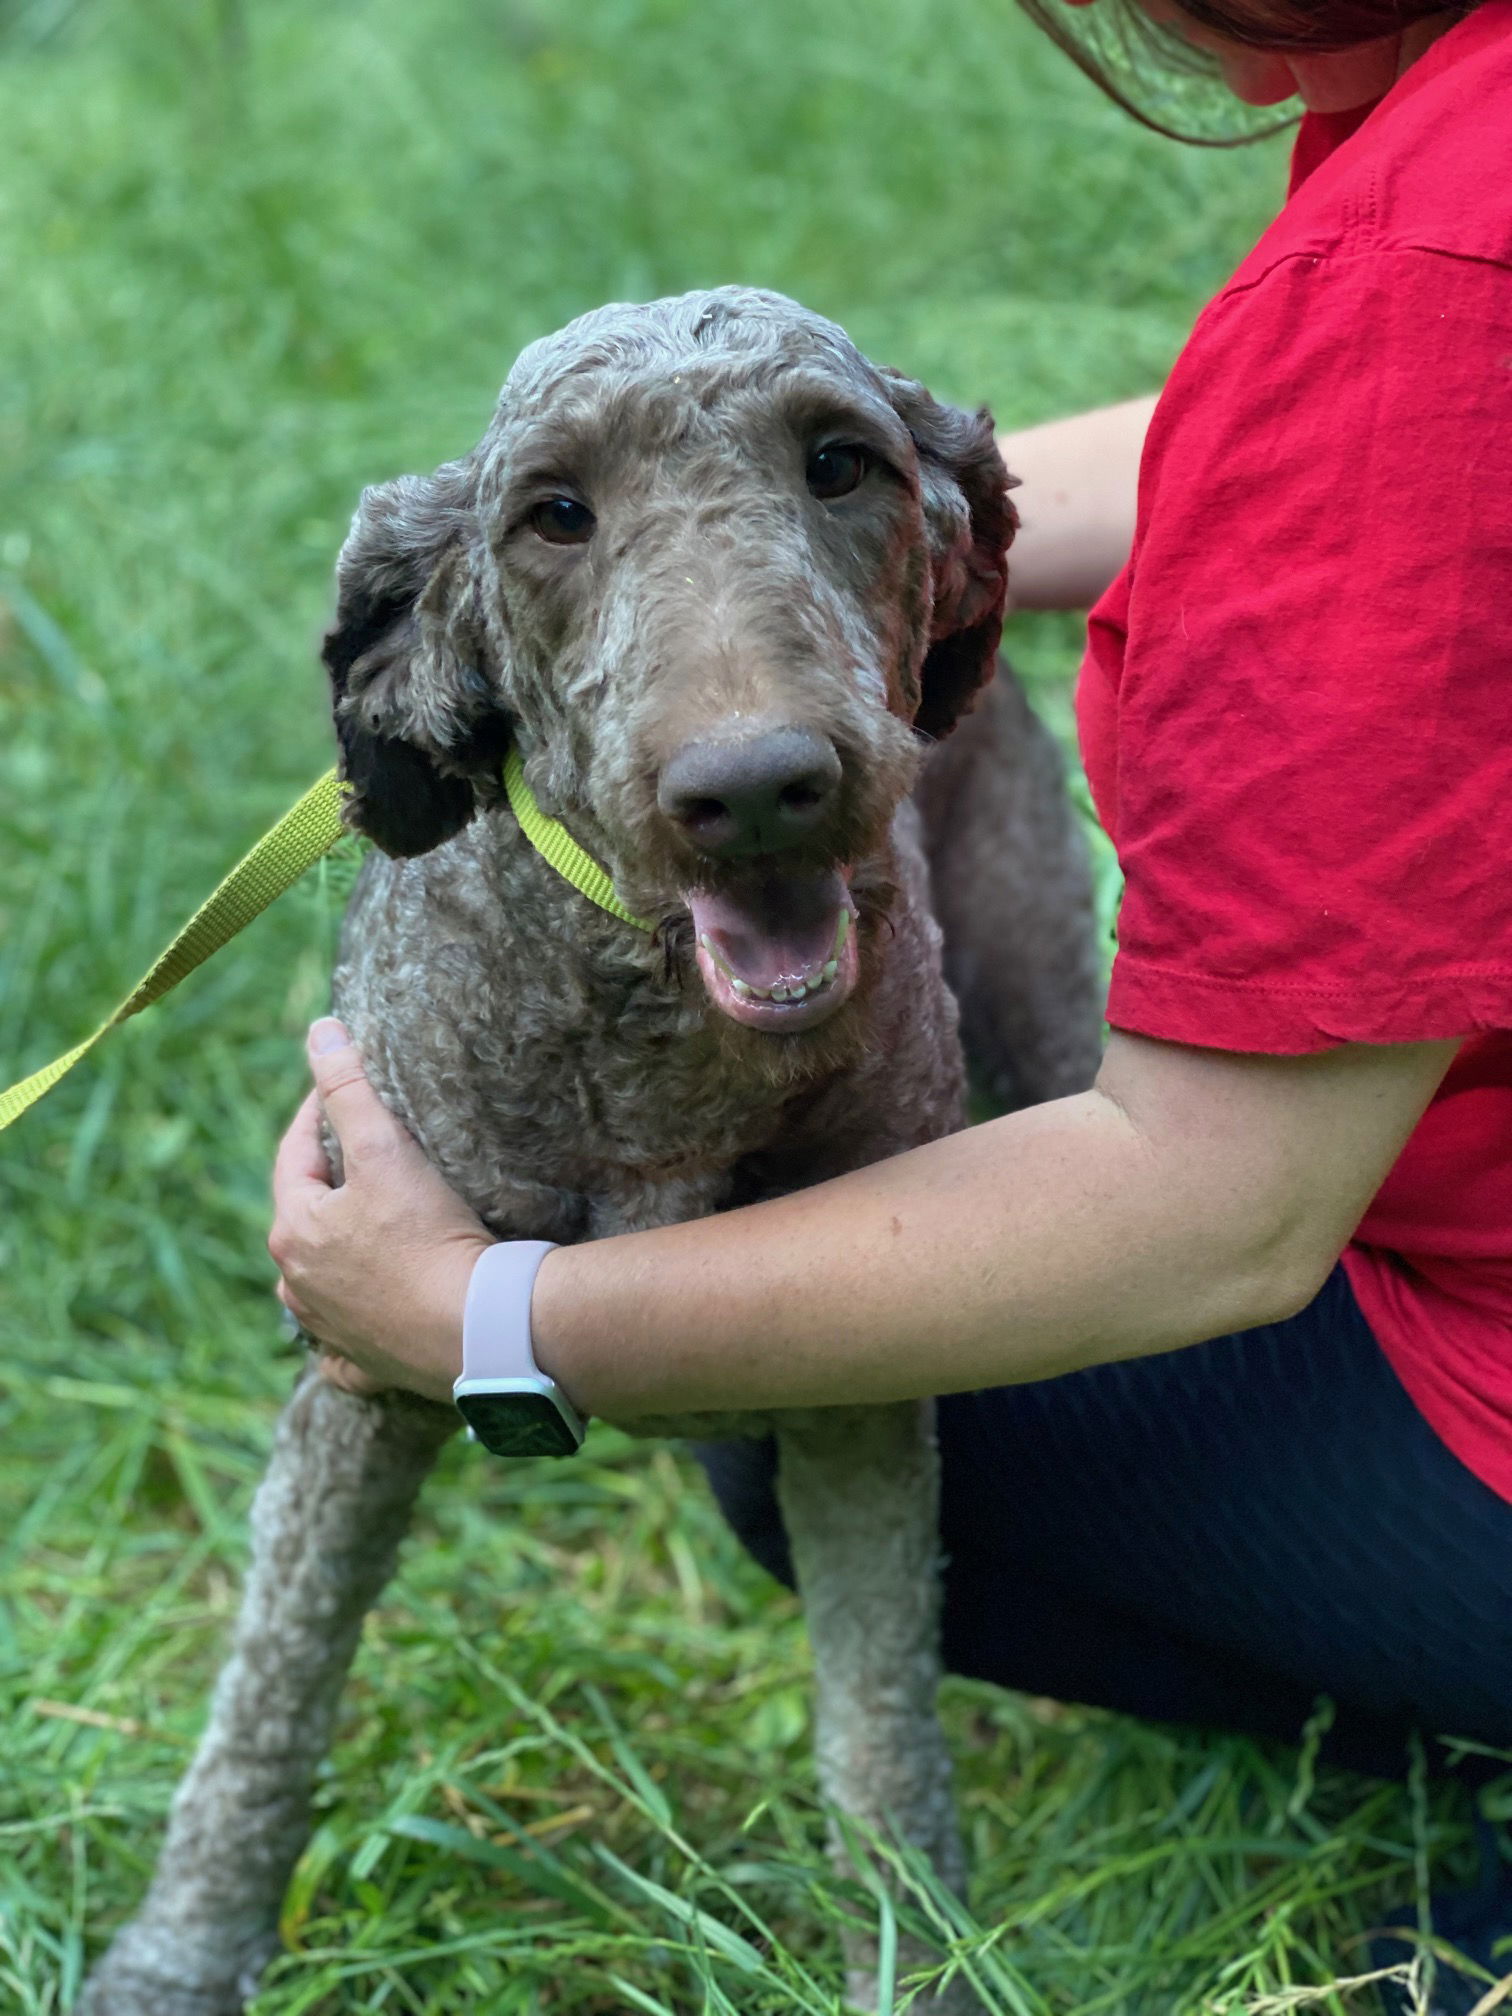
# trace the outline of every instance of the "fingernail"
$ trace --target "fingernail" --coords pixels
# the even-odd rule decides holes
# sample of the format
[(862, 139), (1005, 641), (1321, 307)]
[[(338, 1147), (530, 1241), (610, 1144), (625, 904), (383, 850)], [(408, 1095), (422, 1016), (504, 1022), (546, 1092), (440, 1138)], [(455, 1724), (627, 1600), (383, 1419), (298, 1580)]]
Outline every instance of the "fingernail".
[(309, 1033), (309, 1047), (312, 1053), (321, 1054), (347, 1045), (350, 1039), (343, 1025), (333, 1017), (322, 1017), (312, 1023)]

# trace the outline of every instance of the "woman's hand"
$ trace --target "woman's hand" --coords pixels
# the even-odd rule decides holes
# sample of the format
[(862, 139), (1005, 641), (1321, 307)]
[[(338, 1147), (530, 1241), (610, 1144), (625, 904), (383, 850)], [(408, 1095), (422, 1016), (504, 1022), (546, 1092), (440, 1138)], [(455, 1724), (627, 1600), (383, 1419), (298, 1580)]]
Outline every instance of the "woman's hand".
[[(383, 1105), (364, 1077), (360, 1056), (341, 1024), (327, 1017), (311, 1026), (308, 1048), (315, 1084), (280, 1144), (273, 1174), (274, 1221), (267, 1244), (281, 1276), (276, 1293), (307, 1333), (325, 1348), (320, 1370), (333, 1384), (364, 1395), (400, 1386), (434, 1400), (449, 1401), (462, 1361), (462, 1321), (468, 1284), (477, 1256), (493, 1242), (490, 1233), (427, 1160), (413, 1138)], [(340, 1145), (344, 1181), (336, 1188), (320, 1134), (322, 1113)]]

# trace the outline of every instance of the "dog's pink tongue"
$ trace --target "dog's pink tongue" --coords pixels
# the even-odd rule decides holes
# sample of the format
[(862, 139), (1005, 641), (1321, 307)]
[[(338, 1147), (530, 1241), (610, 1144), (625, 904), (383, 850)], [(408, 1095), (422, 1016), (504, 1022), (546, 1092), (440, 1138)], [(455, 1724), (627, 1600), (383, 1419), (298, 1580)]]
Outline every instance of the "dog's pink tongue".
[(707, 938), (732, 973), (755, 988), (767, 989), (782, 981), (812, 973), (834, 955), (841, 912), (848, 900), (844, 878), (836, 871), (816, 875), (770, 878), (729, 891), (691, 893), (687, 898), (697, 936)]

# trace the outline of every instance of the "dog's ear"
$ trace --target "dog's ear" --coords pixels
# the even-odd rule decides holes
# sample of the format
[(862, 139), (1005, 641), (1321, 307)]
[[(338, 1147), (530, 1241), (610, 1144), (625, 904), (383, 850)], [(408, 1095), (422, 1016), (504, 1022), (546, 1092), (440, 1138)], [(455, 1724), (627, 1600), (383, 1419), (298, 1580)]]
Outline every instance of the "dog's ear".
[(930, 641), (920, 676), (920, 698), (913, 725), (936, 740), (949, 733), (993, 675), (1006, 604), (1008, 551), (1019, 521), (1007, 494), (1014, 485), (997, 450), (992, 416), (984, 406), (973, 413), (938, 403), (922, 385), (897, 373), (884, 373), (888, 396), (912, 435), (919, 457), (923, 508), (930, 549), (933, 601)]
[(508, 742), (508, 721), (494, 704), (483, 661), (483, 631), (474, 568), (474, 470), (470, 459), (443, 466), (432, 478), (405, 477), (365, 491), (337, 563), (337, 616), (323, 643), (344, 778), (349, 786), (346, 820), (393, 857), (423, 854), (461, 830), (474, 813), (473, 772), (502, 761)]

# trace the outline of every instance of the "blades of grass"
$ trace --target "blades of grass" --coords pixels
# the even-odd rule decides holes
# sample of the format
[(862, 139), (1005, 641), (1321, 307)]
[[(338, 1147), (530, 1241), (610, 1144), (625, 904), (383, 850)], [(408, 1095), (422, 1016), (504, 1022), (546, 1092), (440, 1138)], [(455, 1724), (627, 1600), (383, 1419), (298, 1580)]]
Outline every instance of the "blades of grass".
[(879, 1883), (875, 1889), (878, 1908), (877, 2003), (879, 2016), (893, 2016), (897, 1987), (898, 1928), (896, 1911), (885, 1887)]
[(581, 1871), (571, 1868), (564, 1858), (539, 1835), (526, 1829), (505, 1810), (476, 1792), (473, 1796), (488, 1810), (496, 1825), (516, 1839), (522, 1858), (533, 1864), (538, 1863), (563, 1883), (577, 1886), (595, 1899), (598, 1909), (606, 1919), (633, 1923), (616, 1900), (593, 1884)]
[(98, 674), (86, 665), (60, 623), (18, 579), (7, 572), (0, 575), (0, 598), (14, 616), (17, 626), (70, 702), (96, 712), (109, 708), (110, 690)]
[(1409, 1743), (1409, 1765), (1408, 1782), (1414, 1850), (1414, 1886), (1420, 1945), (1413, 1964), (1415, 1970), (1411, 1985), (1415, 2000), (1420, 1999), (1425, 2008), (1431, 2002), (1437, 1969), (1437, 1957), (1432, 1948), (1433, 1929), (1428, 1840), (1427, 1762), (1425, 1749), (1420, 1735), (1414, 1730)]
[(1315, 1788), (1317, 1761), (1322, 1742), (1335, 1720), (1335, 1705), (1329, 1697), (1321, 1695), (1304, 1729), (1297, 1759), (1295, 1785), (1284, 1810), (1284, 1819), (1294, 1824), (1311, 1802)]
[(645, 2016), (677, 2016), (677, 2012), (668, 2005), (654, 1998), (621, 1976), (611, 1974), (610, 1979), (617, 1992), (624, 1996), (630, 2007), (645, 2012)]
[(603, 1844), (595, 1844), (594, 1852), (636, 1892), (662, 1911), (666, 1916), (700, 1938), (748, 1977), (777, 1984), (762, 1956), (741, 1934), (713, 1917), (691, 1900), (681, 1897), (629, 1866)]
[(202, 1534), (219, 1552), (234, 1560), (240, 1557), (246, 1544), (241, 1519), (229, 1516), (229, 1510), (212, 1486), (195, 1443), (174, 1419), (165, 1424), (161, 1437), (161, 1444)]
[(1470, 2016), (1492, 2016), (1492, 2012), (1503, 2006), (1512, 1995), (1512, 1973), (1499, 1980), (1485, 1995), (1480, 1998), (1470, 2012)]
[(342, 1853), (342, 1838), (337, 1829), (328, 1824), (316, 1828), (299, 1859), (285, 1894), (279, 1917), (279, 1933), (285, 1945), (292, 1950), (299, 1946), (305, 1926), (310, 1917), (318, 1890)]
[(947, 1965), (940, 1978), (948, 1982), (957, 1972), (964, 1975), (988, 2011), (1006, 2011), (1008, 2016), (1049, 2016), (1045, 2001), (972, 1917), (964, 1903), (942, 1883), (924, 1855), (916, 1848), (877, 1842), (876, 1849), (889, 1861), (906, 1893), (917, 1900), (945, 1946)]
[(533, 1854), (529, 1855), (469, 1833), (466, 1829), (424, 1815), (410, 1814), (387, 1822), (384, 1831), (395, 1838), (417, 1841), (442, 1850), (460, 1860), (475, 1863), (507, 1873), (528, 1890), (543, 1892), (586, 1914), (594, 1922), (603, 1924), (626, 1918), (618, 1906), (532, 1842)]
[(611, 1749), (627, 1779), (635, 1788), (644, 1809), (662, 1830), (670, 1832), (672, 1825), (671, 1810), (665, 1795), (652, 1779), (617, 1725), (600, 1690), (589, 1684), (583, 1691), (598, 1714)]
[[(510, 1677), (490, 1668), (490, 1675), (525, 1715), (536, 1721), (552, 1740), (562, 1744), (597, 1778), (648, 1818), (698, 1878), (710, 1884), (761, 1938), (782, 1957), (782, 1944), (747, 1897), (723, 1878), (683, 1836), (670, 1820), (661, 1820), (656, 1806), (644, 1806), (637, 1788), (608, 1769), (587, 1744), (540, 1703), (528, 1696)], [(795, 1961), (788, 1985), (806, 1993), (814, 1990), (814, 1985)], [(598, 1705), (601, 1717), (608, 1711), (601, 1697)], [(822, 2000), (818, 2007), (828, 2008)]]
[[(586, 1741), (508, 1675), (486, 1661), (469, 1646), (458, 1647), (511, 1700), (516, 1709), (540, 1727), (550, 1741), (568, 1751), (592, 1775), (650, 1820), (677, 1850), (691, 1862), (703, 1866), (695, 1850), (680, 1836), (670, 1819), (664, 1795), (656, 1787), (654, 1800), (647, 1802), (633, 1777), (619, 1778), (601, 1760)], [(618, 1731), (601, 1693), (594, 1702), (608, 1737)]]

